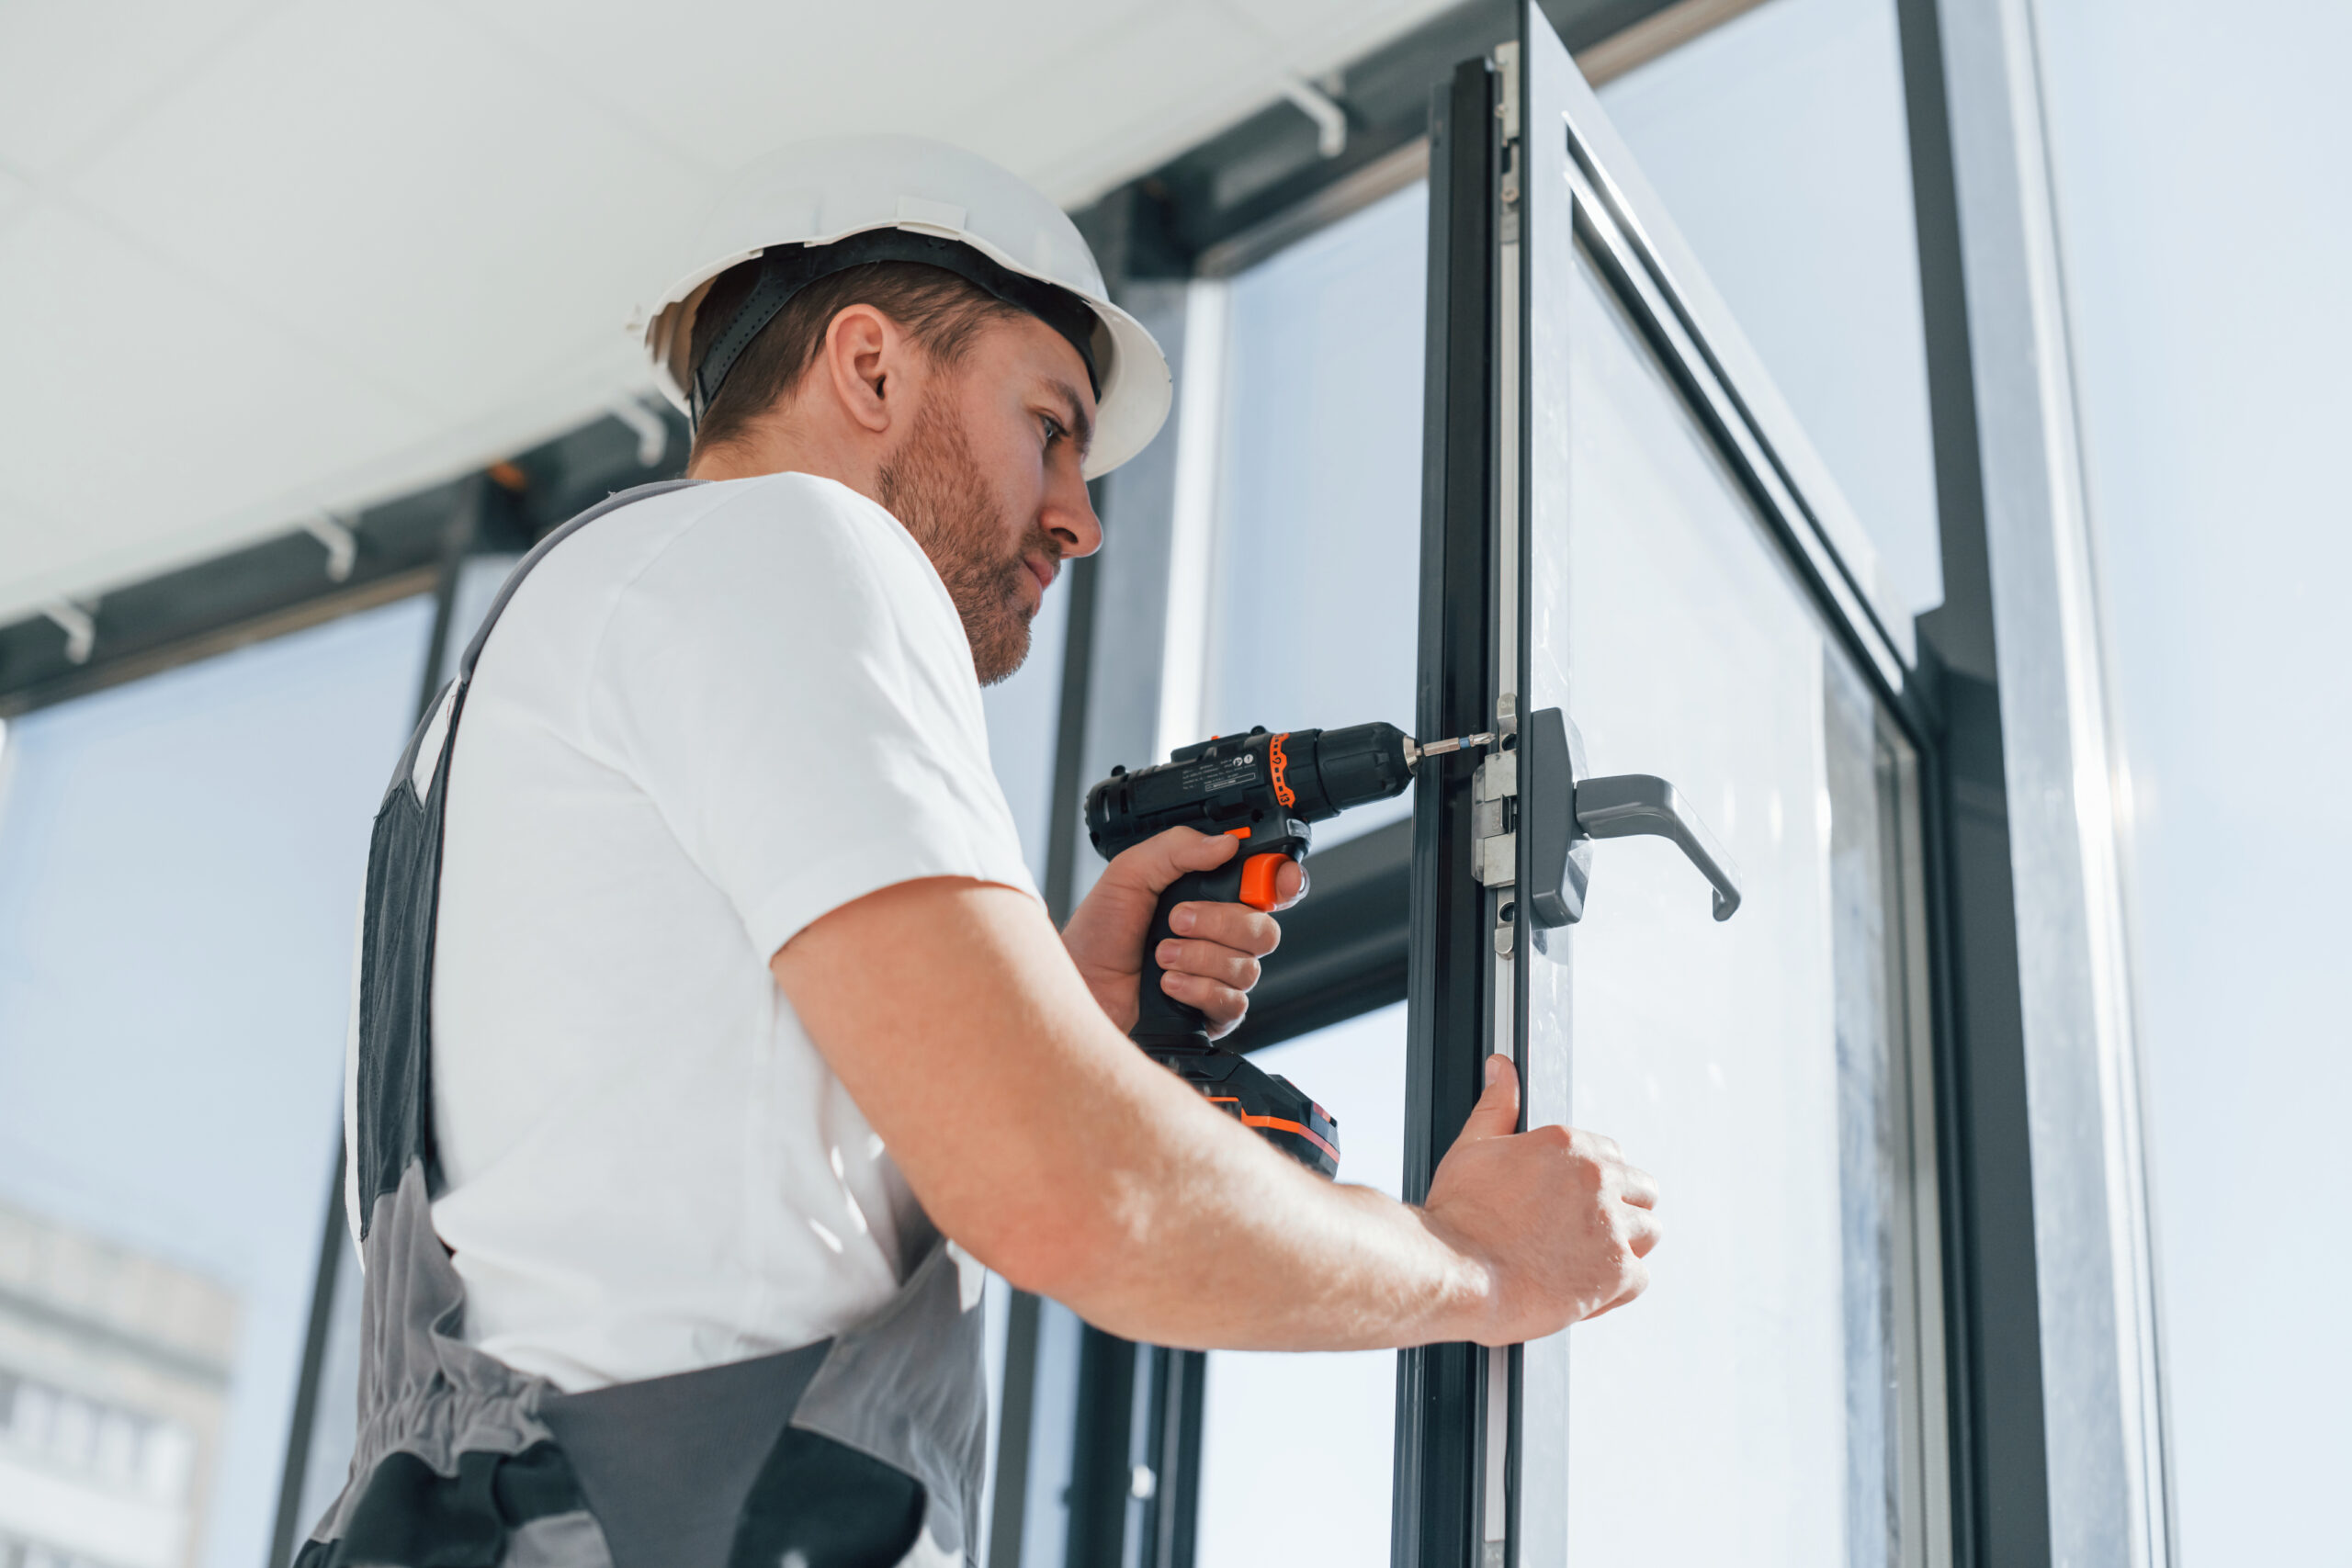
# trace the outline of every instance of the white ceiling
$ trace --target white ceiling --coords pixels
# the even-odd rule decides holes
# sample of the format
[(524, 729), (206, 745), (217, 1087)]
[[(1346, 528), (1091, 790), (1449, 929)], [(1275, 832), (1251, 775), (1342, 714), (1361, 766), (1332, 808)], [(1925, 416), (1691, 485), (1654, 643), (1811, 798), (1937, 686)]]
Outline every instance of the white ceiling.
[(580, 421), (647, 385), (621, 322), (731, 167), (797, 137), (860, 129), (908, 130), (963, 141), (1076, 206), (1276, 98), (1285, 75), (1322, 73), (1442, 8), (1448, 0), (684, 0), (661, 6), (596, 0), (0, 0), (0, 621), (59, 596), (79, 597), (475, 466)]

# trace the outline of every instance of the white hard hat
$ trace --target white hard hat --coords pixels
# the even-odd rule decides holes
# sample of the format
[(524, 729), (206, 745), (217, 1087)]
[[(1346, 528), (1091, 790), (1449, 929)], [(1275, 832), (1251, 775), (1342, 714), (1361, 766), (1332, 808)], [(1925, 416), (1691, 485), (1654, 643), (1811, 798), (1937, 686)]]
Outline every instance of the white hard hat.
[[(949, 144), (913, 136), (876, 134), (799, 143), (742, 170), (696, 235), (674, 279), (630, 324), (642, 333), (660, 386), (674, 403), (695, 416), (689, 357), (695, 311), (714, 279), (740, 263), (775, 253), (753, 295), (766, 297), (766, 315), (738, 310), (737, 353), (792, 293), (815, 277), (865, 260), (918, 260), (946, 267), (1039, 316), (1076, 345), (1096, 381), (1097, 413), (1085, 476), (1095, 479), (1137, 453), (1160, 428), (1171, 401), (1170, 377), (1164, 355), (1149, 331), (1108, 299), (1099, 268), (1074, 222), (1045, 196), (994, 163)], [(724, 343), (713, 343), (705, 363), (719, 360)]]

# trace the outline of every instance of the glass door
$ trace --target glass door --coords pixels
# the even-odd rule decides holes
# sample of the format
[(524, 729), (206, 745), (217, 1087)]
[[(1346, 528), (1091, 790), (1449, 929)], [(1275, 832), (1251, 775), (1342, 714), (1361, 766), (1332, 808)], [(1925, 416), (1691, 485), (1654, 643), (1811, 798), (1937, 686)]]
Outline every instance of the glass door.
[(1920, 1276), (1932, 1266), (1924, 1066), (1918, 1050), (1917, 784), (1914, 753), (1814, 606), (1585, 251), (1568, 276), (1570, 436), (1565, 508), (1531, 552), (1531, 705), (1573, 711), (1596, 773), (1645, 770), (1671, 778), (1715, 829), (1737, 868), (1744, 899), (1731, 920), (1712, 920), (1708, 890), (1662, 839), (1596, 846), (1585, 919), (1532, 942), (1523, 977), (1531, 1114), (1606, 1131), (1663, 1182), (1668, 1235), (1648, 1295), (1632, 1308), (1527, 1351), (1525, 1454), (1522, 1517), (1532, 1562), (1540, 1540), (1565, 1540), (1571, 1562), (1896, 1564), (1922, 1561), (1921, 1361)]
[(1430, 468), (1423, 640), (1424, 734), (1496, 728), (1509, 748), (1423, 795), (1417, 845), (1414, 1187), (1457, 1128), (1478, 1056), (1500, 1049), (1520, 1062), (1529, 1124), (1560, 1122), (1611, 1135), (1660, 1182), (1665, 1232), (1646, 1296), (1606, 1318), (1504, 1353), (1444, 1347), (1409, 1356), (1400, 1408), (1399, 1563), (1924, 1564), (1948, 1561), (1937, 1219), (1915, 716), (1906, 705), (1907, 644), (1883, 615), (1804, 486), (1822, 472), (1651, 204), (1550, 25), (1530, 6), (1518, 43), (1456, 73), (1432, 148)]

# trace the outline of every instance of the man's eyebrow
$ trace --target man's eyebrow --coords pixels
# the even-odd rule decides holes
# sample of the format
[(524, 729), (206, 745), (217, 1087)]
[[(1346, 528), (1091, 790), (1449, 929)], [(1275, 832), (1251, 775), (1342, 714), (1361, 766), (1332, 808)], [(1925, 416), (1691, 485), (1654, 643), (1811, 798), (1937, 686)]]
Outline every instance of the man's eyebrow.
[(1069, 428), (1081, 457), (1090, 452), (1094, 431), (1093, 422), (1085, 411), (1085, 404), (1072, 386), (1066, 382), (1056, 380), (1049, 384), (1065, 403)]

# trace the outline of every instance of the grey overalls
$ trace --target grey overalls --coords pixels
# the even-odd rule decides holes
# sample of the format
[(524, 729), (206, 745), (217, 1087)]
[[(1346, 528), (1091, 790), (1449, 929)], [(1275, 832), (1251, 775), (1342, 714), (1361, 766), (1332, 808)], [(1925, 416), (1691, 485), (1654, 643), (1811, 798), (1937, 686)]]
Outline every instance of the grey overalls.
[(985, 1408), (979, 1311), (962, 1308), (956, 1262), (938, 1241), (879, 1312), (838, 1337), (786, 1353), (568, 1396), (463, 1342), (464, 1288), (432, 1225), (429, 1203), (443, 1187), (432, 1121), (430, 995), (447, 791), (467, 688), (492, 629), (519, 583), (552, 547), (606, 512), (686, 483), (675, 480), (621, 492), (568, 523), (538, 545), (511, 574), (434, 710), (448, 707), (447, 728), (423, 800), (412, 782), (432, 713), (407, 747), (375, 821), (366, 887), (354, 1148), (365, 1278), (357, 1441), (349, 1483), (297, 1558), (297, 1568), (375, 1564), (430, 1568), (954, 1568), (975, 1551)]

